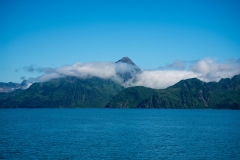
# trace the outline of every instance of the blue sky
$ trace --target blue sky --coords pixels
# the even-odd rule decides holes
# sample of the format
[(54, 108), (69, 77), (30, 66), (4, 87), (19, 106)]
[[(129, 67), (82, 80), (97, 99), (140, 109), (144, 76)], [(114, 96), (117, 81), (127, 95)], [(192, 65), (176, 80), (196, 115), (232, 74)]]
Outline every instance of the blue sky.
[(56, 1), (10, 0), (0, 0), (0, 82), (21, 82), (23, 78), (37, 77), (43, 73), (28, 71), (29, 66), (36, 68), (43, 68), (48, 67), (55, 68), (77, 63), (117, 61), (124, 56), (131, 58), (140, 68), (147, 69), (156, 69), (161, 66), (165, 66), (176, 61), (198, 61), (207, 58), (216, 59), (217, 63), (224, 63), (230, 60), (236, 62), (240, 57), (240, 1), (226, 1), (218, 0), (214, 1), (196, 0), (170, 0), (162, 1), (158, 0), (136, 1), (124, 0), (104, 1), (83, 0), (73, 1)]

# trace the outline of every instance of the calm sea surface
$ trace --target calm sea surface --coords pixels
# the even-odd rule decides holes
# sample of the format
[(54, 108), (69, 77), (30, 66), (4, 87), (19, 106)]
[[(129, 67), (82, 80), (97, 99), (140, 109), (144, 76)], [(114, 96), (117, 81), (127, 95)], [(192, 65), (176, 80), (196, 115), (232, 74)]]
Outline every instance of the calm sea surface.
[(100, 159), (192, 159), (240, 159), (240, 111), (232, 110), (175, 110), (153, 109), (0, 109), (0, 159)]

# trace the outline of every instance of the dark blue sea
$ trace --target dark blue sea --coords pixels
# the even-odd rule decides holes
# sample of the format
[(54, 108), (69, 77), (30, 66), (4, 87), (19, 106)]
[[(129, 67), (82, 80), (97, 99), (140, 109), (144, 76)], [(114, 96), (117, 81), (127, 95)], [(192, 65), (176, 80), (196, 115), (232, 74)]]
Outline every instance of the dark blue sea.
[(240, 159), (240, 111), (232, 110), (184, 110), (144, 109), (0, 109), (0, 159), (95, 159), (159, 159), (205, 159), (224, 159)]

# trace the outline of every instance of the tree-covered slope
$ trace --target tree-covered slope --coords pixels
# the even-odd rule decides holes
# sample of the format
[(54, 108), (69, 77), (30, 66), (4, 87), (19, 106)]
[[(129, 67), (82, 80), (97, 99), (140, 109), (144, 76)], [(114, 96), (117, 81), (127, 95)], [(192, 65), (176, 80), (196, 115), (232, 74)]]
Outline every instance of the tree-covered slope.
[(0, 107), (3, 108), (47, 108), (45, 107), (54, 108), (59, 108), (88, 107), (104, 107), (108, 103), (110, 99), (123, 89), (123, 87), (116, 83), (111, 80), (100, 79), (100, 78), (81, 79), (74, 77), (64, 77), (66, 78), (54, 79), (44, 83), (36, 83), (32, 84), (29, 88), (14, 96), (11, 96), (0, 101)]
[(144, 99), (156, 93), (157, 93), (156, 90), (153, 89), (140, 86), (138, 87), (130, 87), (125, 89), (115, 96), (113, 98), (106, 106), (108, 108), (131, 108), (136, 106)]
[[(125, 108), (213, 108), (240, 109), (240, 75), (235, 75), (232, 79), (226, 78), (228, 79), (223, 79), (218, 82), (212, 82), (206, 83), (199, 80), (195, 78), (183, 80), (172, 86), (167, 88), (168, 89), (155, 90), (156, 94), (144, 92), (144, 96), (141, 96), (142, 93), (135, 89), (135, 87), (129, 88), (127, 92), (124, 90), (117, 95), (108, 103), (107, 108), (111, 103), (111, 107), (119, 107), (119, 104), (125, 104)], [(130, 100), (134, 99), (134, 94), (126, 94), (133, 92), (138, 95), (139, 98), (136, 106), (136, 103), (132, 103)]]

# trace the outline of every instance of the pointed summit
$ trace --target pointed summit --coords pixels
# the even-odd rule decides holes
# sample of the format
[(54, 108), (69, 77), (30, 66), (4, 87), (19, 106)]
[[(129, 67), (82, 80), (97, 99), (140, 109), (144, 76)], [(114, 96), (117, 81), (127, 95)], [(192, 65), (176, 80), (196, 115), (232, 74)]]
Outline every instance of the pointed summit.
[(26, 81), (28, 80), (23, 80), (21, 84), (19, 85), (22, 87), (20, 88), (24, 90), (29, 88), (32, 84), (33, 83)]
[(24, 86), (28, 84), (28, 81), (27, 80), (23, 80), (21, 84), (19, 85)]
[(123, 79), (123, 82), (125, 82), (131, 79), (133, 79), (134, 80), (136, 76), (136, 74), (141, 73), (141, 69), (137, 66), (135, 64), (131, 59), (127, 57), (123, 57), (123, 58), (117, 61), (116, 63), (124, 63), (130, 65), (127, 67), (128, 69), (124, 71), (123, 70), (119, 70), (121, 71), (116, 73)]
[(126, 57), (123, 57), (123, 58), (117, 61), (116, 63), (123, 62), (121, 63), (125, 63), (136, 66), (134, 62), (133, 64), (133, 62), (130, 58)]

